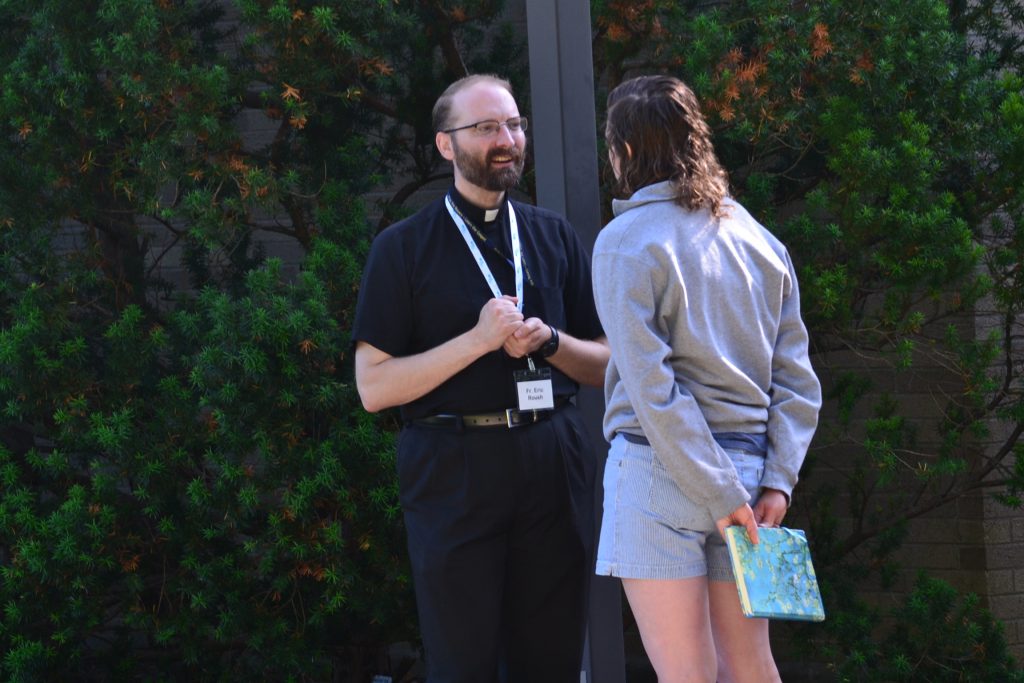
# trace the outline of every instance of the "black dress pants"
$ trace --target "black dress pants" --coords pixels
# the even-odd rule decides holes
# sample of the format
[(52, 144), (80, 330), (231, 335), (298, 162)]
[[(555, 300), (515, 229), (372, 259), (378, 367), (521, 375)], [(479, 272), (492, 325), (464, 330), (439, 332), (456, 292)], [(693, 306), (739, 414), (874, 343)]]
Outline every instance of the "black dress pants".
[(570, 403), (545, 421), (517, 428), (456, 429), (409, 425), (402, 432), (398, 447), (399, 481), (429, 683), (491, 683), (500, 679), (513, 683), (578, 683), (581, 667), (589, 577), (592, 572), (594, 462), (578, 409)]

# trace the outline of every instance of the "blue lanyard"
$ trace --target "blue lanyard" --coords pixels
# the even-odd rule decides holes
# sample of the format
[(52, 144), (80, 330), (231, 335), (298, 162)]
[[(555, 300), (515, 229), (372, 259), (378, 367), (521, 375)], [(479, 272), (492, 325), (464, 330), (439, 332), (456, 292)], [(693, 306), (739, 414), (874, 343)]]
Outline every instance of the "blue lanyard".
[[(459, 214), (452, 202), (450, 195), (446, 195), (445, 200), (446, 208), (461, 234), (496, 299), (500, 298), (502, 294), (494, 276), (475, 241), (470, 234), (465, 222)], [(516, 216), (510, 202), (508, 202), (508, 211), (510, 226), (510, 231), (517, 303), (517, 308), (522, 312), (524, 300), (523, 271), (518, 229)]]

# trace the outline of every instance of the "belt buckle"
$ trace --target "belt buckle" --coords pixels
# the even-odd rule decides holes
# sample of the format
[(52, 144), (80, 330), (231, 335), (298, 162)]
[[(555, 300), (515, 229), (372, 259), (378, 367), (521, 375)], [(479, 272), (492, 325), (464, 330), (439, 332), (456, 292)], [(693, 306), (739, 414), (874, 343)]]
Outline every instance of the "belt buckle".
[[(541, 411), (535, 410), (530, 410), (506, 409), (505, 412), (507, 427), (510, 429), (528, 424), (532, 424), (538, 422), (540, 417)], [(518, 414), (520, 420), (513, 423), (513, 414)]]

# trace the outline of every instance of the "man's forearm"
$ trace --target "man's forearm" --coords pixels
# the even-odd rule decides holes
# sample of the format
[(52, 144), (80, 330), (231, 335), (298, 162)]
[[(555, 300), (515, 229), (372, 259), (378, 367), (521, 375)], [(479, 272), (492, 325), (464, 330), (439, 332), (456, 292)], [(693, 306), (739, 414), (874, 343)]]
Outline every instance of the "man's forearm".
[(480, 312), (477, 324), (466, 332), (427, 351), (407, 356), (393, 356), (363, 341), (357, 345), (355, 362), (357, 387), (365, 410), (373, 412), (408, 403), (421, 397), (433, 390), (485, 354), (501, 347), (504, 340), (523, 324), (521, 312), (517, 309), (515, 297), (503, 296), (488, 300)]
[(558, 351), (546, 359), (551, 364), (580, 384), (598, 387), (602, 387), (610, 354), (606, 338), (600, 337), (594, 340), (582, 340), (560, 331)]
[(408, 356), (391, 356), (368, 344), (361, 342), (357, 345), (355, 366), (357, 388), (364, 407), (368, 412), (374, 412), (408, 403), (425, 395), (436, 388), (486, 353), (488, 349), (478, 340), (471, 330), (425, 352)]

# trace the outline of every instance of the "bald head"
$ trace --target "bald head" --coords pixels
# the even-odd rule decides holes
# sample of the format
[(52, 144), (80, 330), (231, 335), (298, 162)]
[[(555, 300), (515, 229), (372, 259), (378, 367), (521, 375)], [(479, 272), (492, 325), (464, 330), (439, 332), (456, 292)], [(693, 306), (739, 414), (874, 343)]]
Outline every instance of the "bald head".
[(473, 86), (484, 83), (498, 86), (514, 96), (511, 84), (506, 80), (491, 74), (478, 74), (464, 77), (452, 83), (441, 95), (435, 103), (432, 113), (432, 124), (435, 132), (445, 130), (452, 126), (452, 108), (456, 95)]

